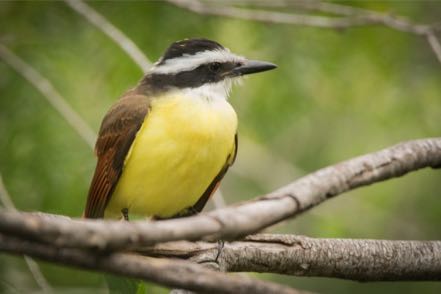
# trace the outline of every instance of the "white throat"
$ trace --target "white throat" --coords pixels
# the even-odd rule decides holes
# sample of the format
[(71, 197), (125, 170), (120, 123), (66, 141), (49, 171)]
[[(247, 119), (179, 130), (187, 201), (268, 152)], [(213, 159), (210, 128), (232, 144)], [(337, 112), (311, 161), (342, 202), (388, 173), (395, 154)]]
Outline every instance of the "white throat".
[(232, 79), (227, 79), (214, 83), (205, 84), (201, 86), (193, 88), (185, 88), (180, 90), (184, 95), (190, 97), (188, 98), (196, 99), (208, 102), (224, 101), (228, 99), (232, 87), (233, 81)]

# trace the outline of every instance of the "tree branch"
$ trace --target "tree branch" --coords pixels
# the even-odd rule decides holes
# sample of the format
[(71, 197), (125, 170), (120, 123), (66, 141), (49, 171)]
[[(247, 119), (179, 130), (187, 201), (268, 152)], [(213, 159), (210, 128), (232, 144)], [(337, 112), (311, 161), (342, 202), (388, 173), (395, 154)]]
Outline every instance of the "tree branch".
[[(134, 248), (169, 240), (235, 238), (254, 232), (311, 208), (329, 198), (352, 189), (401, 175), (423, 167), (439, 167), (441, 163), (441, 139), (437, 138), (404, 143), (376, 153), (360, 157), (316, 172), (272, 193), (240, 205), (185, 219), (156, 222), (137, 222), (131, 223), (100, 221), (83, 221), (40, 214), (24, 214), (13, 212), (0, 212), (0, 231), (17, 237), (0, 234), (0, 250), (18, 254), (26, 254), (49, 261), (148, 280), (165, 285), (199, 291), (226, 293), (299, 293), (295, 290), (274, 284), (247, 278), (231, 276), (207, 270), (190, 262), (139, 256), (128, 253), (109, 253), (108, 250)], [(346, 279), (369, 281), (390, 280), (441, 280), (441, 241), (405, 241), (318, 239), (296, 236), (256, 235), (247, 237), (242, 241), (226, 243), (219, 256), (217, 244), (203, 242), (191, 243), (179, 242), (156, 245), (143, 251), (153, 255), (183, 257), (203, 263), (214, 263), (226, 271), (256, 271), (308, 276), (336, 277)], [(441, 46), (435, 34), (437, 28), (426, 25), (418, 25), (402, 19), (369, 11), (321, 2), (303, 8), (345, 16), (337, 18), (225, 7), (205, 6), (201, 1), (169, 0), (176, 4), (188, 3), (194, 12), (229, 16), (268, 22), (279, 22), (339, 29), (357, 26), (380, 24), (399, 30), (425, 36), (441, 63)], [(45, 95), (53, 106), (73, 125), (82, 120), (69, 115), (69, 105), (59, 102), (64, 101), (50, 83), (6, 48), (0, 44), (0, 56)], [(102, 30), (125, 50), (139, 66), (146, 70), (150, 63), (132, 41), (86, 4), (80, 1), (65, 0), (69, 5)], [(93, 131), (85, 135), (83, 130), (83, 137), (90, 142)], [(86, 250), (81, 248), (105, 250), (106, 253)]]
[[(425, 37), (438, 60), (441, 62), (441, 54), (440, 43), (435, 33), (441, 30), (439, 26), (435, 25), (417, 24), (407, 20), (402, 17), (397, 17), (392, 15), (345, 5), (315, 1), (286, 1), (282, 0), (266, 1), (252, 1), (248, 0), (238, 1), (226, 1), (231, 5), (207, 3), (197, 0), (166, 0), (171, 4), (199, 14), (221, 16), (270, 23), (279, 23), (333, 29), (344, 29), (363, 26), (382, 25), (400, 31)], [(277, 7), (282, 8), (297, 7), (311, 11), (328, 13), (338, 15), (338, 17), (321, 16), (305, 14), (298, 14), (258, 9), (240, 8), (232, 6), (232, 4), (245, 4), (263, 7)]]
[(18, 236), (26, 236), (44, 242), (53, 243), (58, 246), (88, 248), (97, 248), (103, 250), (129, 249), (161, 242), (179, 240), (194, 240), (235, 239), (258, 231), (283, 220), (299, 214), (335, 196), (358, 187), (401, 176), (409, 172), (426, 167), (441, 167), (441, 138), (433, 138), (405, 142), (380, 151), (355, 158), (320, 170), (301, 178), (274, 192), (239, 205), (228, 207), (186, 218), (160, 221), (142, 221), (126, 222), (102, 220), (86, 221), (40, 214), (0, 212), (0, 232)]
[[(197, 0), (166, 0), (168, 2), (185, 9), (201, 14), (222, 16), (272, 23), (281, 23), (335, 29), (343, 29), (360, 26), (383, 25), (400, 31), (423, 35), (436, 27), (428, 25), (415, 24), (403, 18), (377, 12), (365, 9), (355, 8), (347, 5), (335, 4), (317, 1), (265, 1), (226, 1), (231, 5), (207, 3)], [(245, 4), (264, 7), (277, 7), (282, 8), (297, 7), (312, 11), (329, 13), (338, 15), (342, 17), (321, 16), (273, 11), (234, 7), (230, 4)]]
[(289, 294), (302, 293), (296, 290), (273, 283), (254, 279), (247, 277), (238, 277), (206, 269), (200, 265), (191, 262), (173, 259), (145, 257), (129, 253), (99, 253), (73, 248), (61, 248), (48, 244), (44, 244), (32, 241), (27, 241), (0, 234), (0, 251), (16, 254), (24, 254), (48, 261), (96, 271), (111, 273), (158, 283), (163, 285), (208, 293), (284, 293)]
[(137, 47), (135, 43), (116, 27), (94, 9), (84, 2), (80, 0), (64, 0), (66, 4), (79, 14), (86, 18), (90, 22), (103, 32), (110, 38), (115, 42), (115, 44), (119, 45), (124, 52), (142, 69), (145, 74), (151, 66), (151, 63), (142, 51)]
[(4, 45), (0, 44), (0, 58), (24, 78), (38, 90), (49, 103), (66, 121), (80, 136), (92, 149), (94, 149), (96, 134), (91, 128), (71, 106), (66, 101), (50, 82), (36, 70), (11, 51)]
[[(53, 292), (52, 288), (44, 276), (38, 264), (30, 257), (25, 255), (24, 258), (26, 264), (30, 272), (37, 284), (42, 290), (46, 294)], [(8, 191), (4, 183), (2, 175), (0, 173), (0, 201), (3, 206), (8, 210), (12, 211), (16, 211), (16, 207), (12, 201)]]
[(195, 242), (179, 241), (159, 244), (139, 251), (150, 256), (172, 257), (191, 260), (200, 263), (215, 262), (222, 271), (233, 272), (259, 272), (285, 274), (297, 276), (306, 276), (338, 278), (362, 281), (432, 280), (441, 280), (441, 241), (406, 241), (339, 239), (319, 239), (302, 236), (261, 234), (247, 236), (244, 240), (225, 243), (220, 255), (217, 244), (204, 242)]
[[(236, 238), (261, 229), (306, 210), (336, 195), (352, 189), (401, 175), (420, 168), (441, 166), (441, 137), (405, 142), (378, 152), (358, 157), (318, 171), (302, 178), (270, 194), (234, 207), (229, 207), (192, 217), (154, 222), (145, 221), (129, 222), (94, 220), (71, 220), (66, 217), (4, 211), (0, 213), (0, 250), (18, 254), (24, 254), (50, 261), (153, 281), (165, 285), (199, 291), (222, 291), (226, 293), (241, 292), (286, 292), (295, 291), (271, 284), (246, 278), (229, 277), (219, 273), (213, 273), (188, 262), (165, 259), (144, 258), (126, 253), (111, 252), (115, 250), (130, 250), (165, 241), (186, 239), (191, 240), (197, 239)], [(217, 264), (221, 270), (238, 271), (260, 271), (299, 275), (335, 277), (359, 280), (440, 280), (441, 242), (350, 240), (313, 239), (304, 237), (259, 235), (247, 237), (244, 241), (227, 243), (219, 256), (211, 246), (205, 249), (212, 257), (207, 256), (200, 247), (202, 243), (193, 244), (199, 253), (195, 254), (195, 250), (179, 254), (205, 264)], [(161, 247), (170, 245), (155, 245), (156, 255)]]
[(204, 2), (196, 0), (165, 0), (168, 2), (177, 6), (199, 14), (221, 16), (270, 23), (278, 23), (317, 27), (322, 28), (343, 29), (358, 26), (362, 26), (372, 24), (372, 20), (362, 17), (356, 17), (340, 18), (321, 16), (298, 14), (281, 12), (264, 10), (240, 8), (216, 4), (205, 4)]
[(428, 32), (426, 36), (429, 43), (439, 62), (441, 63), (441, 44), (434, 32)]

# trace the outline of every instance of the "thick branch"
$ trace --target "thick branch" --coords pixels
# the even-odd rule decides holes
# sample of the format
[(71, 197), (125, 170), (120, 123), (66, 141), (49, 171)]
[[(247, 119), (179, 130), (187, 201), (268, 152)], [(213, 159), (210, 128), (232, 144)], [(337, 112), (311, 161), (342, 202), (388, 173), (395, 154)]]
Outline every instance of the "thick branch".
[(336, 239), (322, 239), (310, 238), (302, 236), (261, 234), (248, 236), (244, 240), (225, 243), (220, 255), (218, 256), (218, 244), (203, 242), (192, 242), (180, 241), (160, 244), (142, 250), (143, 254), (156, 256), (175, 257), (192, 260), (201, 263), (216, 262), (221, 270), (229, 272), (259, 272), (285, 274), (297, 276), (308, 276), (338, 278), (362, 281), (431, 280), (441, 280), (441, 241), (407, 241)]
[(289, 293), (293, 294), (301, 292), (269, 282), (265, 282), (247, 277), (238, 277), (206, 269), (200, 265), (191, 262), (173, 259), (145, 257), (136, 254), (124, 253), (99, 254), (85, 250), (70, 248), (61, 249), (51, 245), (28, 241), (0, 234), (0, 250), (16, 254), (24, 254), (47, 261), (103, 272), (111, 273), (158, 283), (163, 285), (208, 293)]
[(0, 213), (0, 232), (55, 244), (59, 246), (84, 247), (112, 250), (120, 248), (132, 248), (161, 242), (177, 240), (216, 239), (232, 239), (254, 233), (271, 225), (298, 214), (319, 204), (327, 199), (358, 187), (401, 176), (424, 167), (441, 167), (441, 138), (434, 138), (405, 142), (381, 151), (358, 157), (320, 170), (304, 177), (272, 193), (245, 203), (186, 218), (153, 222), (145, 221), (126, 222), (97, 220), (93, 221), (78, 220), (37, 214), (24, 214), (4, 211)]

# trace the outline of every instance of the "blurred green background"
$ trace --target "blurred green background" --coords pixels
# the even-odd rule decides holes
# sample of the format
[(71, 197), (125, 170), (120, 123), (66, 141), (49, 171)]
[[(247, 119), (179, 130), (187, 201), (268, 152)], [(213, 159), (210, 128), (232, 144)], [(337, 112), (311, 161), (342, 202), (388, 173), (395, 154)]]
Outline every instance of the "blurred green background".
[[(440, 135), (441, 107), (441, 66), (423, 38), (382, 27), (357, 28), (341, 31), (285, 25), (267, 24), (194, 14), (163, 2), (88, 2), (125, 33), (155, 62), (170, 42), (190, 37), (204, 37), (216, 40), (233, 51), (252, 58), (270, 61), (280, 65), (277, 70), (248, 78), (241, 86), (234, 89), (231, 99), (240, 119), (240, 142), (238, 160), (223, 182), (222, 191), (228, 203), (238, 202), (272, 190), (302, 175), (328, 165), (407, 140)], [(91, 149), (33, 87), (0, 59), (0, 171), (16, 206), (21, 210), (54, 213), (76, 217), (81, 215), (95, 162)], [(76, 111), (97, 131), (103, 116), (111, 104), (126, 90), (135, 85), (142, 75), (141, 71), (123, 51), (106, 36), (62, 2), (0, 2), (0, 41), (48, 78)], [(426, 169), (403, 177), (351, 192), (327, 202), (297, 218), (274, 227), (271, 231), (321, 237), (405, 239), (441, 239), (440, 171)], [(363, 283), (321, 278), (301, 278), (264, 274), (252, 274), (260, 278), (272, 280), (302, 289), (327, 293), (355, 292), (362, 293), (441, 293), (441, 283), (413, 282), (387, 283)], [(43, 273), (58, 293), (106, 293), (102, 275), (40, 262)], [(403, 1), (384, 2), (352, 1), (345, 4), (402, 15), (422, 24), (441, 20), (441, 2)], [(38, 288), (21, 257), (13, 257), (2, 254), (0, 258), (0, 292), (11, 293), (38, 292)], [(150, 286), (149, 293), (167, 293), (163, 288)]]

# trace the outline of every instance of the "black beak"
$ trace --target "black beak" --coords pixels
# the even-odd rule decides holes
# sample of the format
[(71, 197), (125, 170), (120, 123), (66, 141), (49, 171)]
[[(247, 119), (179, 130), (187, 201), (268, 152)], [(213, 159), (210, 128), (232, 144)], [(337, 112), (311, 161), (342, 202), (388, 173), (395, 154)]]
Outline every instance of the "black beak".
[(260, 61), (254, 60), (246, 60), (241, 64), (234, 68), (231, 72), (233, 76), (239, 76), (256, 73), (271, 70), (277, 68), (275, 64), (267, 62)]

